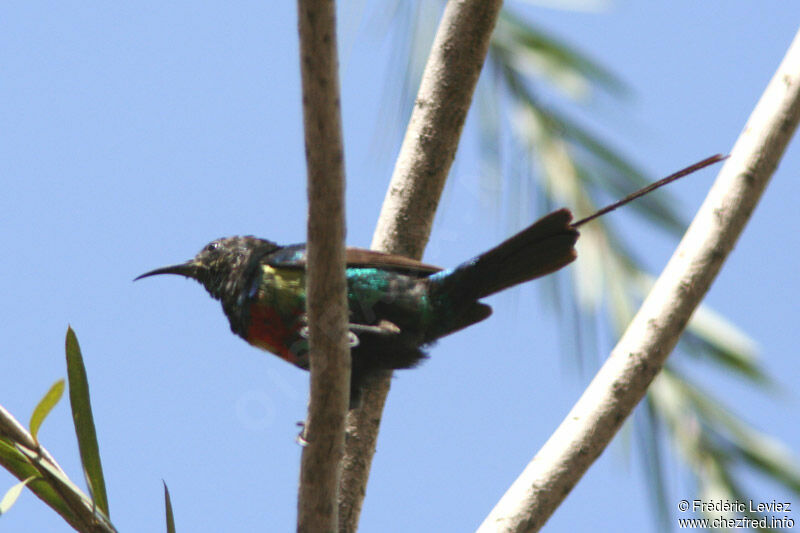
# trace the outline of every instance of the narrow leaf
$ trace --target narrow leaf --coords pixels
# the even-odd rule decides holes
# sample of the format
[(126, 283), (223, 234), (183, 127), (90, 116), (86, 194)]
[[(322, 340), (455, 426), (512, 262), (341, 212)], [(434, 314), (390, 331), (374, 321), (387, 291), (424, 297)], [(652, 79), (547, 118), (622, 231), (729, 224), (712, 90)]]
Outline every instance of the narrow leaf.
[(648, 395), (640, 409), (636, 413), (636, 432), (640, 440), (640, 446), (644, 463), (644, 470), (649, 481), (648, 486), (652, 500), (652, 505), (655, 511), (656, 520), (660, 530), (669, 531), (670, 512), (666, 486), (664, 467), (664, 458), (661, 441), (662, 436), (662, 429), (653, 404), (652, 398)]
[(9, 462), (30, 464), (25, 455), (15, 448), (14, 444), (5, 437), (0, 437), (0, 463), (10, 471), (15, 474), (17, 472), (12, 470), (7, 466)]
[(538, 74), (537, 78), (551, 81), (555, 86), (560, 86), (563, 79), (586, 79), (586, 84), (595, 89), (602, 89), (616, 96), (625, 96), (629, 91), (626, 85), (616, 76), (598, 63), (566, 44), (561, 40), (545, 34), (542, 30), (535, 28), (522, 18), (505, 9), (500, 16), (492, 41), (492, 47), (503, 47), (516, 57), (518, 63), (522, 66), (529, 64), (530, 68), (529, 72)]
[(107, 496), (90, 400), (88, 381), (78, 341), (72, 328), (68, 327), (66, 338), (66, 353), (70, 400), (81, 459), (87, 482), (95, 504), (105, 515), (109, 516)]
[(36, 477), (32, 476), (16, 484), (9, 489), (0, 501), (0, 515), (4, 514), (12, 507), (27, 484)]
[(44, 420), (60, 400), (63, 394), (65, 384), (64, 379), (60, 379), (53, 384), (45, 395), (36, 406), (33, 412), (29, 423), (30, 433), (33, 439), (38, 442), (38, 432)]
[[(0, 464), (17, 478), (23, 480), (29, 477), (38, 477), (40, 473), (29, 458), (18, 449), (4, 439), (0, 438)], [(63, 516), (70, 511), (68, 506), (60, 494), (47, 483), (40, 480), (32, 482), (29, 488), (41, 499)]]
[[(534, 139), (543, 129), (569, 145), (572, 164), (580, 171), (579, 175), (585, 178), (585, 186), (607, 190), (614, 197), (628, 193), (649, 181), (635, 166), (578, 123), (552, 108), (542, 106), (541, 101), (531, 89), (525, 79), (516, 71), (504, 62), (499, 67), (514, 104), (515, 116), (514, 125), (519, 143), (527, 147), (532, 154), (543, 155), (541, 147), (536, 146)], [(642, 198), (639, 202), (632, 203), (630, 209), (656, 222), (664, 228), (678, 234), (684, 230), (684, 226), (667, 201), (663, 201), (666, 193), (662, 191)], [(531, 124), (523, 124), (521, 128), (517, 117), (521, 109), (536, 115), (538, 130), (531, 128)], [(498, 61), (503, 61), (503, 53), (497, 53)]]
[(690, 320), (687, 329), (695, 338), (689, 337), (690, 345), (693, 340), (697, 345), (699, 355), (715, 359), (717, 363), (729, 370), (749, 379), (758, 385), (769, 386), (776, 385), (766, 373), (758, 358), (758, 352), (755, 342), (751, 339), (724, 317), (705, 306), (700, 306)]
[(166, 518), (167, 533), (175, 533), (176, 531), (174, 521), (173, 511), (171, 503), (171, 500), (168, 488), (165, 482), (162, 480), (164, 487), (165, 500)]
[[(31, 490), (53, 507), (69, 524), (81, 531), (79, 524), (87, 522), (86, 511), (91, 511), (92, 515), (90, 519), (96, 525), (96, 531), (103, 531), (112, 532), (116, 531), (108, 519), (96, 506), (93, 501), (76, 486), (56, 464), (43, 457), (39, 451), (27, 449), (23, 446), (18, 446), (18, 451), (25, 455), (30, 462), (37, 470), (42, 479), (33, 481), (29, 486)], [(52, 498), (54, 493), (58, 498)]]
[(762, 472), (768, 477), (795, 492), (800, 494), (800, 466), (790, 450), (781, 442), (750, 427), (726, 409), (718, 400), (685, 379), (684, 384), (686, 396), (700, 416), (706, 420), (708, 424), (718, 430), (726, 429), (728, 442), (726, 448), (731, 454), (735, 453), (756, 470)]

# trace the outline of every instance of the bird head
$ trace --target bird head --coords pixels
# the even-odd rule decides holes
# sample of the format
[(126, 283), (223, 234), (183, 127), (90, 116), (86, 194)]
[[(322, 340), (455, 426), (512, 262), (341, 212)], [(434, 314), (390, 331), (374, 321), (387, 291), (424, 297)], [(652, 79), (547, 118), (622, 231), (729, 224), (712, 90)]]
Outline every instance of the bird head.
[(165, 274), (174, 274), (198, 280), (215, 299), (224, 300), (229, 296), (240, 293), (252, 273), (254, 268), (258, 268), (260, 259), (279, 248), (278, 244), (251, 236), (219, 238), (209, 243), (193, 258), (183, 263), (158, 268), (138, 276), (134, 281), (147, 277)]

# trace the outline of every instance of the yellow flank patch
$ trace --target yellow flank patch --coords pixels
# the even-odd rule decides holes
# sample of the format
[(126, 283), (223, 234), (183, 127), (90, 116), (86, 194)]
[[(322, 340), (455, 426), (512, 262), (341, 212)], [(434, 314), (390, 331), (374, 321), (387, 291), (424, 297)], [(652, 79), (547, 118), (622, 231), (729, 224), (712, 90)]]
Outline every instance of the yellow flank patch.
[(297, 309), (299, 304), (304, 306), (305, 294), (305, 271), (301, 269), (277, 268), (267, 265), (262, 265), (263, 274), (262, 281), (259, 291), (259, 300), (271, 303), (280, 313), (289, 312)]

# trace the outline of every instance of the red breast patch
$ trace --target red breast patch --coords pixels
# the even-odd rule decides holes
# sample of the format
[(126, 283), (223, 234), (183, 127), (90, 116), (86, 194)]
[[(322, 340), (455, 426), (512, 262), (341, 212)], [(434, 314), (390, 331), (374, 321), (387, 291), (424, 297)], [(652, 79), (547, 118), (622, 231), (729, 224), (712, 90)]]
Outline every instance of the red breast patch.
[(296, 337), (298, 323), (295, 316), (286, 321), (272, 308), (256, 304), (250, 307), (250, 322), (247, 332), (247, 341), (252, 345), (270, 352), (295, 365), (299, 363), (297, 356), (289, 349), (292, 339)]

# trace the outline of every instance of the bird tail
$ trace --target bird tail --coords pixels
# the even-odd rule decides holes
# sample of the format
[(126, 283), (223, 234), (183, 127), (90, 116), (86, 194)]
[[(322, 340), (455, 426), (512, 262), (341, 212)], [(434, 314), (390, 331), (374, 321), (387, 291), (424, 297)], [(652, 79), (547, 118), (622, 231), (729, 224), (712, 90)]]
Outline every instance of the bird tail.
[(572, 213), (567, 209), (560, 209), (544, 217), (497, 246), (454, 268), (437, 273), (429, 278), (432, 295), (445, 298), (455, 305), (466, 304), (524, 282), (555, 272), (570, 263), (577, 257), (574, 247), (579, 235), (578, 231), (572, 226)]

